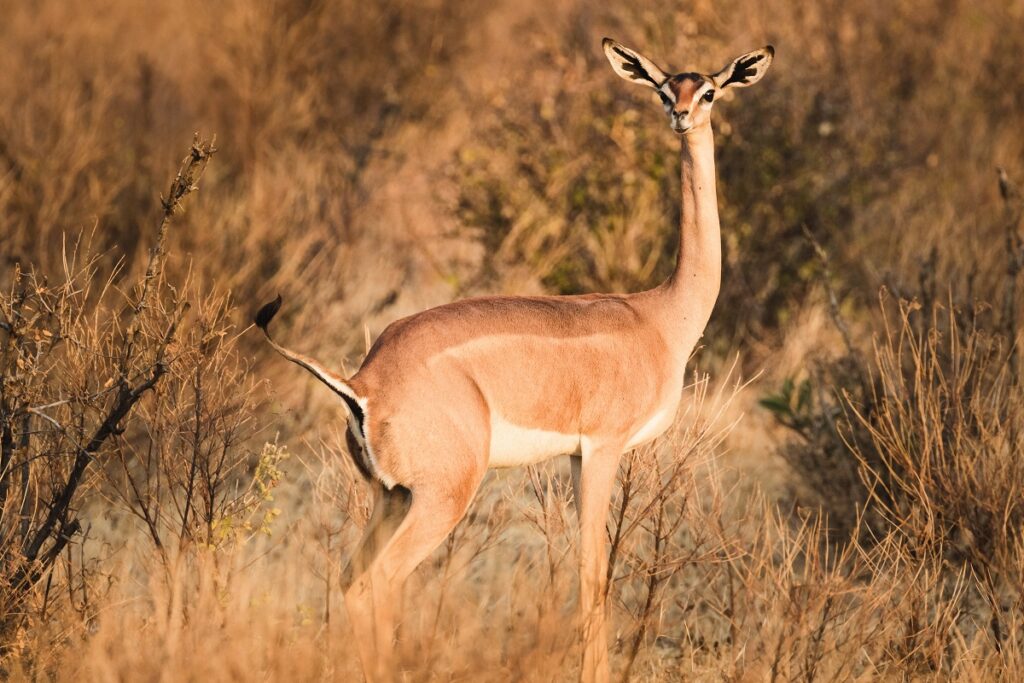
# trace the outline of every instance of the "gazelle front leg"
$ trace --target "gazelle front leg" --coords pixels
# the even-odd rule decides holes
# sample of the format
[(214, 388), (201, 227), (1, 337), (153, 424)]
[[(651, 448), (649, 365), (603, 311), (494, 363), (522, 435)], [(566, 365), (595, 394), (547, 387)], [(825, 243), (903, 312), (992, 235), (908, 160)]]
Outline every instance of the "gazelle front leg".
[(609, 671), (605, 599), (607, 578), (606, 519), (623, 445), (616, 443), (596, 446), (585, 444), (583, 450), (578, 503), (581, 523), (580, 615), (584, 649), (580, 681), (603, 683), (609, 679)]

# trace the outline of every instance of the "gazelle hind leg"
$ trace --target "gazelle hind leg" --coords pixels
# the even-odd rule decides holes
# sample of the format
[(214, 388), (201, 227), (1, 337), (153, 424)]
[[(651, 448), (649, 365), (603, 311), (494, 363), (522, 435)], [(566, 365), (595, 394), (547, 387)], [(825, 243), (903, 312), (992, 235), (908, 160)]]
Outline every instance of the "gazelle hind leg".
[[(406, 579), (431, 552), (438, 547), (464, 515), (482, 478), (482, 472), (474, 474), (454, 487), (448, 481), (443, 489), (421, 485), (413, 489), (411, 505), (397, 529), (372, 560), (367, 570), (357, 577), (344, 596), (358, 640), (369, 641), (359, 645), (367, 680), (387, 680), (392, 674), (395, 613), (401, 602), (402, 588)], [(363, 619), (364, 615), (373, 615), (369, 622)], [(363, 652), (370, 654), (370, 662)]]
[(352, 583), (353, 578), (362, 574), (367, 570), (372, 560), (396, 530), (407, 513), (411, 503), (411, 494), (409, 490), (399, 485), (388, 491), (381, 483), (374, 481), (374, 505), (362, 535), (341, 577), (342, 590), (347, 590)]
[(407, 489), (399, 487), (389, 490), (376, 481), (374, 506), (361, 538), (348, 564), (341, 574), (341, 587), (345, 594), (345, 605), (353, 631), (363, 669), (368, 681), (372, 680), (372, 672), (380, 658), (373, 635), (376, 619), (373, 609), (373, 603), (371, 599), (360, 600), (352, 594), (353, 578), (365, 575), (373, 559), (384, 546), (400, 525), (409, 508), (410, 493)]
[(582, 497), (578, 499), (581, 529), (580, 568), (580, 611), (583, 645), (581, 681), (603, 683), (609, 680), (609, 671), (605, 599), (606, 593), (608, 562), (606, 536), (606, 520), (622, 448), (617, 444), (613, 446), (591, 447), (584, 451), (579, 486)]

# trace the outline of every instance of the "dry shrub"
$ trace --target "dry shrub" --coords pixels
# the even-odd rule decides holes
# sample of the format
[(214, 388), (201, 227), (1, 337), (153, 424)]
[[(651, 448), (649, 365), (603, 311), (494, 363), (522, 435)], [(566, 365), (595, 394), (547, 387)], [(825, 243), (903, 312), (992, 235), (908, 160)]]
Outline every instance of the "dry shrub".
[(1010, 637), (1013, 648), (1021, 648), (1021, 635), (1015, 624), (1009, 631), (1001, 626), (1005, 615), (1015, 623), (1023, 606), (1021, 553), (1024, 515), (1019, 503), (1024, 474), (1018, 461), (1019, 427), (1024, 416), (1024, 396), (1001, 339), (979, 328), (961, 329), (952, 310), (932, 310), (932, 319), (920, 333), (912, 318), (923, 313), (907, 305), (901, 307), (896, 328), (887, 330), (876, 351), (878, 381), (869, 406), (850, 406), (858, 440), (850, 444), (861, 466), (865, 485), (870, 492), (866, 507), (901, 537), (912, 553), (940, 558), (947, 573), (964, 573), (967, 596), (983, 599), (986, 610), (970, 605), (958, 617), (981, 625), (987, 611), (992, 638), (998, 648)]
[[(254, 463), (250, 449), (260, 429), (256, 414), (265, 404), (245, 360), (240, 358), (232, 335), (231, 306), (225, 296), (209, 295), (194, 306), (168, 375), (152, 399), (139, 406), (138, 429), (122, 442), (104, 471), (107, 477), (103, 490), (114, 509), (123, 508), (138, 518), (158, 551), (166, 554), (168, 541), (177, 546), (187, 542), (215, 548), (239, 530), (233, 526), (248, 524), (251, 510), (280, 476), (276, 470), (284, 451), (268, 443), (247, 486), (239, 488), (239, 481)], [(190, 288), (189, 292), (198, 298), (199, 294)]]
[(3, 551), (0, 578), (0, 629), (5, 663), (32, 676), (48, 670), (52, 649), (96, 629), (118, 581), (132, 582), (136, 577), (119, 575), (116, 565), (126, 546), (150, 556), (152, 588), (172, 590), (176, 579), (206, 581), (203, 572), (187, 573), (182, 567), (215, 559), (217, 548), (231, 548), (266, 530), (278, 512), (271, 504), (285, 451), (272, 444), (254, 452), (254, 413), (261, 400), (247, 363), (238, 356), (230, 316), (232, 308), (226, 297), (202, 292), (188, 280), (173, 285), (165, 273), (171, 222), (196, 186), (215, 150), (212, 144), (196, 141), (166, 195), (147, 267), (133, 284), (122, 289), (98, 276), (101, 267), (84, 242), (72, 246), (66, 254), (63, 279), (53, 286), (39, 273), (16, 274), (10, 290), (0, 296), (0, 436), (0, 535)]
[(196, 141), (169, 188), (146, 271), (130, 290), (117, 297), (110, 283), (96, 283), (95, 260), (75, 247), (65, 258), (63, 281), (51, 287), (43, 275), (16, 271), (10, 291), (0, 296), (0, 331), (2, 335), (2, 373), (0, 377), (0, 538), (3, 542), (1, 631), (8, 634), (21, 625), (30, 596), (45, 578), (41, 609), (45, 613), (53, 566), (73, 537), (83, 529), (77, 512), (100, 464), (127, 428), (127, 419), (140, 401), (159, 384), (175, 361), (177, 331), (188, 305), (166, 281), (163, 272), (168, 227), (186, 195), (194, 191), (215, 149), (212, 144)]
[[(802, 439), (786, 447), (786, 455), (807, 486), (804, 501), (824, 514), (818, 518), (831, 545), (855, 545), (868, 562), (861, 570), (868, 587), (893, 586), (887, 609), (899, 638), (890, 637), (884, 652), (888, 667), (945, 676), (966, 675), (967, 670), (1009, 676), (1018, 670), (1022, 644), (1021, 626), (1024, 519), (1018, 497), (1024, 482), (1017, 456), (1024, 401), (1015, 353), (1003, 333), (1017, 331), (1003, 316), (1016, 314), (1013, 308), (978, 305), (966, 310), (951, 294), (941, 303), (922, 288), (921, 300), (895, 299), (883, 292), (878, 334), (871, 355), (853, 348), (833, 363), (820, 362), (814, 375), (798, 384), (789, 380), (779, 393), (762, 402)], [(1015, 292), (1017, 272), (1010, 270), (1005, 292)]]

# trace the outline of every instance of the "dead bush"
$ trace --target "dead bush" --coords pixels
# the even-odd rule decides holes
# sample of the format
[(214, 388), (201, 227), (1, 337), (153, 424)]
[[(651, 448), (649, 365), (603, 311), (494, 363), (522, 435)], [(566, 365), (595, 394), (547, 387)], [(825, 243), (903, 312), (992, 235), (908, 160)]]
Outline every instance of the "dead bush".
[(79, 515), (84, 491), (93, 487), (99, 463), (107, 459), (137, 404), (159, 384), (175, 361), (177, 330), (188, 306), (163, 276), (168, 229), (184, 198), (194, 190), (216, 148), (197, 139), (167, 191), (146, 272), (129, 291), (115, 292), (110, 282), (96, 281), (95, 261), (79, 241), (66, 256), (63, 281), (51, 286), (44, 277), (16, 268), (14, 280), (0, 297), (0, 333), (3, 346), (0, 373), (0, 537), (3, 550), (0, 624), (6, 640), (28, 613), (27, 600), (45, 579), (41, 610), (45, 612), (54, 564), (83, 525)]

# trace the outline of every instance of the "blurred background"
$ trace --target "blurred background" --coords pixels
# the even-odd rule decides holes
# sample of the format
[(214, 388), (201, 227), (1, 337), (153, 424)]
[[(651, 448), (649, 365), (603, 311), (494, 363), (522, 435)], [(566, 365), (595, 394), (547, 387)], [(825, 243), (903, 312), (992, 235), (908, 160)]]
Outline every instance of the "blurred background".
[[(50, 562), (4, 603), (2, 670), (15, 677), (173, 676), (340, 678), (356, 674), (335, 577), (367, 505), (345, 462), (342, 407), (306, 374), (273, 356), (249, 322), (258, 305), (282, 293), (278, 339), (351, 374), (375, 337), (394, 319), (468, 295), (637, 291), (657, 284), (673, 267), (678, 216), (678, 145), (653, 94), (617, 79), (599, 48), (605, 35), (645, 53), (667, 70), (713, 72), (744, 51), (772, 43), (777, 57), (764, 81), (715, 105), (714, 122), (725, 262), (720, 300), (693, 364), (694, 383), (677, 431), (647, 460), (670, 464), (646, 476), (679, 484), (680, 498), (661, 503), (679, 515), (679, 533), (698, 522), (719, 530), (713, 542), (676, 538), (676, 560), (651, 559), (659, 532), (634, 546), (618, 589), (615, 675), (671, 681), (679, 676), (837, 680), (865, 676), (995, 676), (1019, 669), (1021, 576), (1018, 364), (1020, 184), (1024, 184), (1024, 3), (1014, 0), (620, 2), (279, 0), (263, 2), (0, 1), (0, 320), (14, 321), (17, 301), (38, 296), (30, 328), (75, 341), (78, 355), (6, 330), (7, 415), (12, 445), (1, 468), (0, 527), (6, 574), (23, 580), (31, 562)], [(434, 649), (406, 646), (407, 667), (415, 679), (570, 679), (576, 643), (562, 625), (571, 613), (573, 511), (565, 518), (564, 471), (556, 466), (490, 478), (468, 521), (420, 575), (427, 606), (407, 630)], [(126, 348), (172, 176), (197, 133), (217, 150), (160, 249), (160, 311), (145, 319), (136, 370), (154, 367), (166, 351), (171, 370), (90, 458), (85, 477), (27, 566), (22, 552), (73, 473), (75, 432), (87, 438), (111, 404), (103, 380), (118, 376), (110, 348)], [(553, 591), (557, 611), (502, 597), (519, 580), (525, 596)], [(500, 652), (463, 656), (479, 637), (507, 642)], [(622, 519), (649, 519), (653, 508), (623, 506)], [(28, 406), (63, 404), (22, 424)], [(180, 320), (174, 343), (159, 345), (171, 320)], [(735, 592), (745, 590), (750, 613), (741, 621)], [(691, 598), (693, 585), (711, 586), (715, 597)], [(491, 616), (466, 613), (468, 595)], [(140, 653), (123, 642), (141, 632)]]

